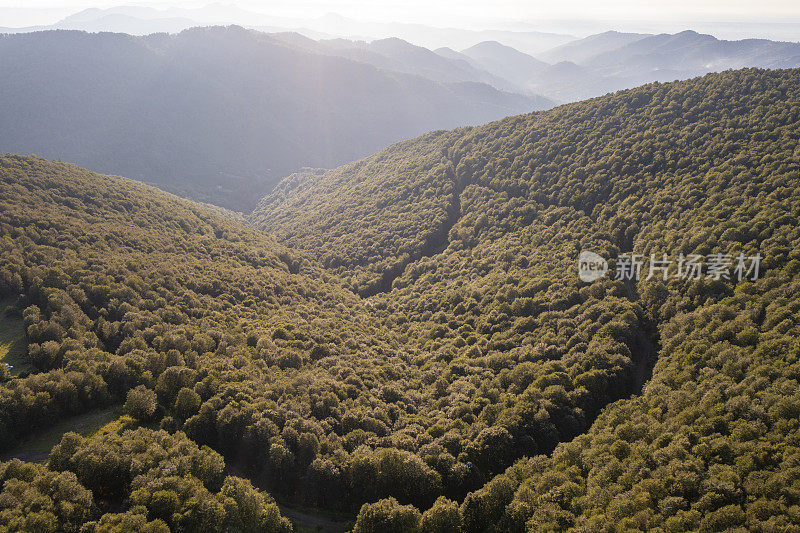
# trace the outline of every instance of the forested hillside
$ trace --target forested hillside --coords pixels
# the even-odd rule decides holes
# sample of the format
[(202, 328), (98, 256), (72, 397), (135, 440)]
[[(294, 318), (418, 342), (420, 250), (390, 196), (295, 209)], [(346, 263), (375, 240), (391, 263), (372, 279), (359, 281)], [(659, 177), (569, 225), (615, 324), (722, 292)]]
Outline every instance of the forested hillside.
[[(450, 84), (408, 74), (295, 46), (266, 34), (235, 27), (192, 28), (175, 35), (155, 34), (140, 38), (123, 34), (52, 31), (0, 36), (0, 121), (11, 126), (0, 129), (0, 152), (31, 154), (73, 162), (89, 169), (146, 181), (186, 197), (247, 212), (279, 179), (302, 167), (332, 167), (363, 157), (390, 144), (435, 129), (471, 125), (551, 106), (549, 100), (501, 92), (468, 76), (451, 80)], [(432, 57), (448, 62), (430, 51)]]
[[(800, 366), (798, 280), (800, 269), (800, 85), (797, 71), (742, 70), (678, 83), (653, 85), (459, 132), (435, 134), (387, 149), (361, 164), (289, 180), (262, 202), (253, 220), (291, 246), (302, 248), (339, 273), (354, 290), (372, 297), (367, 300), (431, 376), (445, 419), (424, 431), (430, 441), (420, 452), (429, 464), (440, 465), (444, 456), (469, 463), (483, 479), (520, 457), (527, 456), (461, 501), (458, 494), (444, 492), (461, 505), (441, 500), (422, 517), (400, 497), (362, 508), (357, 527), (365, 531), (384, 520), (424, 525), (459, 522), (466, 531), (636, 528), (789, 530), (800, 520), (798, 424)], [(753, 281), (702, 276), (696, 279), (659, 278), (630, 283), (608, 279), (590, 284), (578, 282), (575, 259), (586, 248), (612, 259), (621, 253), (764, 255), (760, 279)]]
[[(67, 435), (49, 461), (48, 468), (11, 462), (0, 467), (0, 526), (15, 530), (53, 530), (54, 526), (75, 531), (81, 522), (100, 519), (102, 524), (125, 524), (192, 531), (203, 529), (279, 530), (288, 526), (269, 499), (241, 479), (224, 476), (222, 458), (204, 445), (212, 444), (232, 461), (247, 461), (294, 470), (294, 452), (300, 467), (327, 447), (327, 409), (336, 409), (340, 400), (328, 385), (350, 377), (353, 397), (358, 398), (359, 373), (377, 373), (383, 364), (405, 374), (388, 348), (391, 337), (367, 319), (356, 296), (324, 281), (327, 276), (300, 257), (254, 231), (188, 202), (127, 180), (94, 175), (77, 167), (30, 157), (0, 157), (0, 247), (0, 295), (13, 299), (27, 329), (27, 359), (36, 371), (11, 378), (3, 364), (0, 382), (0, 449), (10, 449), (21, 437), (99, 406), (122, 402), (143, 428), (89, 444), (81, 443), (77, 435)], [(353, 370), (356, 361), (375, 360), (375, 370), (366, 365)]]
[[(198, 530), (283, 531), (291, 527), (267, 491), (284, 504), (350, 513), (356, 531), (485, 531), (650, 529), (792, 531), (800, 519), (800, 343), (800, 192), (800, 79), (798, 71), (743, 70), (672, 84), (658, 84), (473, 128), (434, 132), (332, 171), (308, 171), (290, 177), (262, 202), (249, 221), (273, 236), (200, 206), (132, 181), (94, 174), (71, 165), (9, 154), (0, 159), (0, 319), (24, 322), (26, 371), (0, 369), (0, 449), (12, 452), (23, 438), (100, 406), (123, 405), (131, 425), (96, 436), (64, 435), (45, 463), (0, 462), (0, 527), (12, 530)], [(583, 249), (614, 260), (622, 253), (763, 255), (759, 279), (711, 276), (580, 282), (575, 261)]]

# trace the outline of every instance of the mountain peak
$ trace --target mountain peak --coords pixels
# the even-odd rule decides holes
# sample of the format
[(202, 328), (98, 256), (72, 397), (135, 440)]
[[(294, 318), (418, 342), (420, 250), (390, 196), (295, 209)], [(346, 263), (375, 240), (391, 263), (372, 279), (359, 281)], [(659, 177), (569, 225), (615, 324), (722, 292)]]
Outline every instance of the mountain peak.
[(487, 51), (508, 50), (512, 50), (517, 51), (517, 50), (509, 46), (503, 44), (495, 40), (487, 40), (478, 43), (462, 51), (462, 52), (466, 52), (468, 50), (478, 51), (480, 50)]

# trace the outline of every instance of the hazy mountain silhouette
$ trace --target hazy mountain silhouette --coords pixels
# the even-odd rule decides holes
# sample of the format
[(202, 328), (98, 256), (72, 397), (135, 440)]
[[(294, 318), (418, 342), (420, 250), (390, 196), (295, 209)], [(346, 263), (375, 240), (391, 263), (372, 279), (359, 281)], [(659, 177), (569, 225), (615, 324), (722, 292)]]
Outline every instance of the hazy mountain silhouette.
[(484, 41), (462, 51), (463, 54), (471, 58), (476, 64), (495, 75), (510, 81), (516, 86), (525, 89), (532, 77), (539, 75), (548, 69), (548, 64), (520, 51), (495, 41)]
[(465, 61), (461, 58), (449, 58), (423, 47), (417, 46), (398, 38), (389, 38), (370, 41), (354, 41), (342, 38), (314, 40), (296, 32), (269, 34), (291, 45), (319, 53), (338, 56), (373, 65), (379, 68), (423, 76), (437, 81), (448, 82), (471, 81), (489, 84), (502, 90), (515, 90), (516, 86), (482, 69), (471, 61)]
[(664, 34), (647, 37), (612, 50), (606, 51), (586, 59), (583, 63), (599, 69), (604, 69), (618, 75), (633, 75), (644, 70), (648, 71), (663, 70), (690, 73), (702, 73), (719, 70), (736, 69), (747, 67), (774, 68), (791, 68), (800, 64), (800, 43), (780, 42), (758, 39), (749, 39), (737, 41), (720, 40), (714, 37), (688, 30), (674, 35)]
[(625, 33), (614, 31), (609, 31), (589, 36), (585, 38), (573, 41), (536, 55), (538, 59), (552, 64), (567, 61), (579, 64), (584, 64), (589, 60), (599, 54), (615, 50), (648, 37), (648, 34), (632, 33)]
[(432, 130), (479, 123), (548, 106), (549, 102), (501, 92), (487, 85), (475, 83), (439, 83), (425, 78), (379, 69), (366, 64), (303, 50), (263, 34), (237, 27), (190, 29), (172, 37), (163, 33), (140, 38), (122, 34), (57, 31), (0, 36), (0, 121), (11, 126), (0, 130), (0, 151), (32, 153), (74, 162), (91, 169), (141, 179), (195, 199), (246, 210), (281, 177), (302, 166), (329, 167), (360, 157), (396, 141)]
[(65, 18), (51, 25), (22, 28), (0, 28), (0, 31), (11, 33), (52, 29), (74, 29), (88, 31), (109, 31), (145, 35), (162, 31), (176, 32), (190, 27), (237, 24), (252, 29), (270, 32), (294, 31), (315, 39), (339, 37), (367, 41), (395, 37), (432, 49), (444, 46), (462, 49), (487, 40), (495, 40), (529, 53), (540, 52), (577, 39), (573, 35), (525, 29), (519, 31), (501, 30), (471, 30), (460, 28), (443, 28), (411, 23), (369, 22), (352, 19), (332, 12), (320, 17), (308, 17), (300, 18), (269, 15), (218, 2), (199, 7), (169, 7), (164, 9), (142, 6), (118, 6), (100, 9), (94, 8), (86, 9)]
[[(770, 41), (762, 39), (749, 39), (737, 41), (722, 40), (692, 31), (684, 31), (676, 34), (649, 35), (613, 32), (606, 32), (575, 41), (536, 55), (536, 59), (555, 63), (550, 67), (531, 60), (496, 43), (490, 47), (485, 43), (479, 46), (495, 50), (495, 54), (485, 54), (479, 65), (495, 75), (513, 78), (515, 90), (540, 94), (560, 102), (576, 101), (656, 81), (663, 82), (686, 79), (712, 72), (749, 67), (772, 68), (791, 68), (800, 66), (800, 43)], [(469, 48), (464, 54), (475, 57)], [(518, 59), (514, 64), (509, 58)]]

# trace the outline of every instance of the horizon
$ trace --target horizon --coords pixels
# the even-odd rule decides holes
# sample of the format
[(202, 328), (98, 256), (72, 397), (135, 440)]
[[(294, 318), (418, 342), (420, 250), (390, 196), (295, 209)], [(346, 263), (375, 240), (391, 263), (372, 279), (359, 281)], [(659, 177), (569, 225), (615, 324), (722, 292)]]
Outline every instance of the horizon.
[[(555, 7), (538, 3), (523, 3), (516, 0), (506, 0), (487, 8), (479, 2), (458, 3), (453, 0), (430, 2), (415, 1), (410, 3), (349, 1), (323, 2), (313, 0), (296, 3), (285, 1), (273, 2), (268, 8), (253, 1), (221, 2), (78, 2), (72, 0), (37, 0), (20, 8), (19, 2), (0, 1), (0, 28), (17, 30), (52, 26), (65, 19), (92, 9), (121, 12), (147, 20), (189, 18), (199, 26), (237, 24), (258, 29), (261, 25), (281, 29), (311, 29), (339, 36), (382, 38), (381, 35), (360, 35), (344, 31), (336, 25), (337, 19), (362, 25), (413, 24), (443, 29), (515, 31), (534, 31), (567, 35), (579, 38), (607, 31), (630, 33), (674, 33), (691, 30), (728, 40), (759, 38), (784, 41), (800, 41), (800, 5), (784, 0), (768, 0), (755, 7), (749, 2), (730, 3), (715, 1), (699, 5), (688, 1), (669, 2), (661, 1), (642, 5), (624, 0), (617, 0), (598, 4), (582, 0), (568, 0)], [(714, 14), (725, 12), (723, 17)]]

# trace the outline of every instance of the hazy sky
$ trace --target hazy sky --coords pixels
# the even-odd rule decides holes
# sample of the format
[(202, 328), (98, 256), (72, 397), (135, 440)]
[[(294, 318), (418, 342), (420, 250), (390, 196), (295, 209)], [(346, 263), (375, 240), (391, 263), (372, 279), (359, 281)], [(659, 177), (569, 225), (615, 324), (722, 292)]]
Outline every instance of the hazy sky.
[[(769, 21), (780, 22), (800, 22), (800, 0), (557, 0), (551, 1), (517, 0), (272, 0), (265, 2), (251, 0), (222, 2), (226, 4), (235, 4), (245, 9), (282, 16), (315, 17), (332, 11), (346, 16), (377, 21), (392, 20), (449, 26), (494, 26), (498, 24), (516, 22), (533, 22), (544, 19), (641, 20)], [(116, 1), (100, 0), (0, 0), (0, 26), (16, 26), (23, 17), (29, 24), (47, 24), (53, 22), (66, 15), (88, 7), (107, 7), (123, 5), (199, 7), (211, 1), (167, 2)]]

